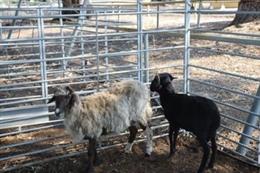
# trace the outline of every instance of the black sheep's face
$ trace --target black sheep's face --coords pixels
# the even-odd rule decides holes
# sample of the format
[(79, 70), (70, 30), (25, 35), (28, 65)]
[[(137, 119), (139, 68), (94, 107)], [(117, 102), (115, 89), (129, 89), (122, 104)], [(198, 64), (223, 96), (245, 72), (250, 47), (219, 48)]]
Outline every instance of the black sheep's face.
[(171, 74), (167, 73), (159, 73), (161, 74), (156, 74), (154, 78), (151, 83), (150, 88), (151, 91), (154, 92), (159, 92), (159, 91), (162, 87), (166, 86), (171, 83), (173, 79), (175, 79)]

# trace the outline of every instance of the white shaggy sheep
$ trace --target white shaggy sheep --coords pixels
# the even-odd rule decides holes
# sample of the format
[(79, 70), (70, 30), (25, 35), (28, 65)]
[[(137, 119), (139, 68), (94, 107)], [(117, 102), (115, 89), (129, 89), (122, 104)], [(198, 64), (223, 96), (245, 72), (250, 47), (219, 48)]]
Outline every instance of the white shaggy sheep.
[(56, 106), (55, 111), (56, 115), (64, 114), (64, 121), (65, 127), (75, 142), (85, 139), (89, 139), (89, 150), (88, 148), (89, 162), (88, 171), (93, 173), (93, 164), (96, 159), (96, 141), (102, 134), (109, 133), (120, 133), (128, 128), (130, 132), (128, 143), (125, 149), (126, 152), (131, 152), (132, 145), (139, 127), (145, 130), (147, 139), (146, 148), (146, 156), (150, 155), (152, 151), (152, 131), (149, 125), (152, 114), (152, 109), (150, 105), (150, 96), (149, 91), (143, 83), (133, 80), (127, 80), (115, 84), (107, 91), (100, 92), (84, 97), (81, 100), (79, 97), (70, 87), (66, 87), (66, 93), (55, 93), (48, 103), (55, 101)]

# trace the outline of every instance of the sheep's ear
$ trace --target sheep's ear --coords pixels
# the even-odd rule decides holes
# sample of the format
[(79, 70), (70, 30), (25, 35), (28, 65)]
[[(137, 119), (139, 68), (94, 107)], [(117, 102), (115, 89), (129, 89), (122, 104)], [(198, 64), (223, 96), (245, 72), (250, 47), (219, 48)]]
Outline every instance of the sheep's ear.
[(55, 102), (55, 96), (54, 96), (46, 103), (48, 104), (53, 102), (54, 100)]
[(70, 86), (66, 86), (66, 91), (68, 91), (68, 94), (71, 95), (74, 91)]
[(170, 74), (168, 74), (169, 77), (171, 81), (174, 79), (176, 79), (176, 77), (174, 77)]
[(155, 75), (155, 81), (156, 79), (159, 83), (160, 81), (160, 77), (158, 71)]

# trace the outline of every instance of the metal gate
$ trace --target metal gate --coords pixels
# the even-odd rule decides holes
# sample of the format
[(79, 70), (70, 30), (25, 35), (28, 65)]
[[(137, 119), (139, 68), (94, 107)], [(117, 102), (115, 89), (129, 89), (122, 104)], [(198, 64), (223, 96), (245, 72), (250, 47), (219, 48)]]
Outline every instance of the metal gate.
[[(260, 81), (259, 71), (256, 67), (260, 66), (259, 51), (252, 54), (246, 53), (260, 45), (260, 35), (244, 33), (245, 34), (213, 30), (203, 22), (212, 15), (218, 16), (222, 22), (225, 18), (220, 18), (226, 15), (229, 20), (237, 10), (208, 10), (201, 4), (195, 2), (195, 9), (191, 9), (191, 2), (145, 2), (139, 0), (126, 2), (97, 2), (90, 5), (84, 2), (81, 8), (66, 9), (42, 7), (32, 8), (19, 6), (19, 8), (1, 8), (0, 23), (0, 127), (1, 151), (0, 168), (5, 171), (17, 169), (22, 167), (80, 154), (86, 152), (82, 147), (77, 151), (70, 151), (74, 147), (79, 147), (80, 143), (71, 145), (69, 137), (63, 131), (62, 120), (56, 120), (53, 115), (52, 106), (48, 107), (46, 102), (55, 87), (60, 86), (70, 85), (82, 96), (108, 88), (111, 83), (128, 78), (135, 78), (148, 84), (156, 72), (170, 72), (179, 78), (173, 83), (178, 91), (194, 95), (202, 95), (215, 101), (220, 107), (222, 118), (222, 123), (218, 135), (219, 150), (239, 156), (251, 163), (259, 166), (260, 162), (259, 148), (260, 142), (259, 112), (260, 106), (260, 91), (256, 92)], [(160, 109), (160, 105), (154, 105), (154, 131), (158, 130), (154, 138), (166, 136), (165, 129), (168, 125), (162, 114), (155, 111)], [(253, 65), (252, 70), (238, 71), (241, 63), (247, 66)], [(225, 63), (225, 59), (229, 60), (234, 67), (226, 67), (224, 63), (218, 63), (218, 59)], [(103, 146), (99, 149), (103, 149), (124, 144), (120, 143)], [(42, 147), (31, 148), (30, 145), (39, 145), (43, 143), (47, 144)], [(45, 158), (39, 161), (37, 156), (45, 154)], [(241, 48), (241, 52), (231, 49), (233, 45), (235, 48)], [(50, 137), (47, 133), (56, 132)], [(67, 14), (73, 10), (76, 14)], [(157, 99), (158, 95), (151, 98)], [(128, 134), (122, 132), (122, 136)], [(34, 136), (37, 131), (38, 136)], [(13, 139), (14, 135), (18, 139)], [(54, 156), (52, 151), (56, 151)]]

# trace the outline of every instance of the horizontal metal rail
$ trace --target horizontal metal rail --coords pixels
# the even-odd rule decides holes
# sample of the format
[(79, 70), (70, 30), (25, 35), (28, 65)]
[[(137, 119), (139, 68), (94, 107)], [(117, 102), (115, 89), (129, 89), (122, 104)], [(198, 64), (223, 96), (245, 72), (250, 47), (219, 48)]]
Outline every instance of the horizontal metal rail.
[(260, 37), (260, 35), (258, 34), (254, 34), (250, 33), (252, 34), (246, 33), (237, 33), (224, 31), (220, 31), (206, 30), (203, 28), (204, 29), (200, 29), (194, 28), (196, 29), (191, 29), (191, 31), (197, 32), (201, 33), (199, 32), (204, 32), (206, 31), (208, 33), (213, 33), (214, 35), (214, 33), (218, 34), (227, 35), (231, 36), (229, 35), (236, 36), (247, 36), (248, 38), (253, 37)]
[(83, 34), (80, 36), (73, 36), (75, 37), (69, 36), (63, 36), (49, 37), (41, 38), (19, 39), (18, 39), (0, 40), (0, 44), (6, 43), (15, 42), (16, 44), (20, 42), (24, 43), (25, 42), (30, 42), (34, 41), (36, 42), (40, 40), (45, 40), (46, 42), (49, 40), (55, 40), (68, 39), (75, 38), (79, 39), (83, 37), (90, 37), (94, 38), (99, 37), (97, 38), (108, 36), (106, 37), (114, 36), (135, 35), (135, 36), (139, 34), (155, 34), (171, 32), (171, 34), (175, 34), (179, 36), (180, 36), (181, 32), (185, 32), (184, 31), (183, 29), (159, 29), (157, 30), (146, 30), (139, 32), (136, 30), (129, 32), (110, 33), (99, 33), (97, 36), (93, 35), (87, 35)]
[(248, 123), (245, 121), (235, 118), (232, 116), (221, 113), (221, 116), (225, 118), (229, 119), (242, 124), (245, 125), (255, 128), (255, 129), (259, 130), (259, 127)]
[(25, 145), (29, 145), (42, 142), (56, 139), (67, 137), (69, 135), (61, 135), (59, 136), (49, 137), (37, 139), (38, 140), (32, 140), (24, 142), (17, 143), (13, 144), (6, 145), (4, 146), (0, 146), (0, 150), (11, 149), (9, 148), (20, 147)]
[[(219, 104), (232, 108), (238, 110), (242, 112), (249, 113), (255, 116), (260, 116), (259, 114), (249, 111), (233, 105), (231, 104), (224, 103), (215, 99), (209, 97), (205, 97)], [(199, 96), (199, 95), (193, 92), (188, 92), (193, 95)]]
[(220, 128), (221, 127), (225, 129), (236, 133), (240, 135), (242, 135), (254, 141), (258, 142), (260, 140), (253, 137), (246, 134), (245, 134), (233, 129), (222, 124), (221, 124)]
[[(94, 75), (77, 76), (73, 77), (67, 77), (60, 79), (55, 79), (41, 80), (32, 82), (28, 82), (19, 84), (14, 84), (4, 85), (0, 86), (0, 88), (4, 88), (2, 89), (0, 89), (0, 91), (4, 91), (19, 90), (29, 89), (36, 88), (40, 88), (40, 86), (36, 86), (24, 87), (17, 87), (18, 86), (34, 84), (38, 84), (46, 82), (63, 81), (75, 79), (82, 79), (94, 77), (98, 76), (96, 74)], [(100, 76), (105, 76), (109, 74), (109, 75), (122, 74), (134, 72), (137, 72), (141, 70), (143, 71), (147, 70), (160, 69), (173, 67), (177, 67), (180, 65), (169, 65), (160, 67), (152, 68), (145, 68), (141, 69), (123, 70), (113, 72), (105, 73), (100, 73)], [(76, 83), (74, 84), (86, 83), (86, 81), (81, 81), (83, 82), (71, 82), (70, 84)], [(55, 84), (49, 84), (49, 86), (55, 86)], [(67, 81), (66, 83), (63, 83), (68, 85)], [(9, 88), (11, 87), (15, 87), (17, 88)], [(60, 85), (62, 85), (61, 83)]]
[[(238, 156), (242, 157), (242, 158), (246, 158), (247, 159), (247, 163), (246, 161), (247, 165), (249, 160), (250, 162), (255, 164), (255, 166), (259, 167), (258, 162), (257, 164), (257, 160), (255, 160), (247, 156), (244, 156), (239, 153), (235, 150), (230, 150), (232, 149), (228, 148), (225, 146), (221, 144), (217, 144), (218, 146), (223, 148), (224, 149), (228, 150), (228, 151), (237, 155)], [(231, 155), (230, 154), (230, 153), (225, 152), (225, 154)], [(240, 161), (242, 159), (240, 158), (239, 158)]]
[(215, 50), (211, 48), (205, 47), (206, 48), (198, 47), (194, 47), (194, 46), (189, 49), (194, 50), (199, 50), (207, 52), (221, 53), (222, 54), (228, 55), (241, 57), (246, 58), (258, 60), (260, 60), (259, 56), (253, 55), (248, 55), (237, 53), (230, 52), (226, 50), (225, 51), (221, 50)]
[(260, 97), (258, 96), (247, 94), (237, 90), (232, 89), (225, 87), (222, 85), (223, 86), (218, 85), (208, 82), (202, 81), (197, 79), (191, 78), (189, 78), (190, 81), (198, 83), (209, 86), (214, 87), (220, 89), (224, 89), (222, 90), (228, 91), (232, 93), (234, 93), (245, 96), (251, 98), (256, 99), (260, 99)]
[[(34, 155), (47, 152), (62, 148), (68, 147), (79, 144), (83, 143), (86, 141), (81, 141), (83, 142), (79, 142), (74, 144), (65, 144), (57, 145), (47, 148), (34, 151), (20, 154), (4, 157), (0, 158), (0, 161), (3, 161), (12, 159), (21, 157), (25, 156)], [(162, 125), (154, 126), (153, 125), (152, 130), (164, 127), (166, 127), (169, 125), (167, 124), (160, 124)], [(118, 135), (115, 135), (109, 137), (121, 136), (129, 134), (129, 132), (124, 132), (126, 133), (122, 133)]]
[[(81, 152), (77, 152), (66, 154), (64, 154), (60, 156), (51, 157), (49, 158), (36, 161), (30, 162), (31, 163), (22, 164), (10, 167), (11, 168), (7, 168), (1, 171), (0, 172), (12, 171), (13, 170), (28, 166), (37, 165), (35, 164), (40, 164), (48, 162), (59, 159), (64, 158), (75, 156), (85, 153), (87, 153), (87, 151), (79, 151)], [(126, 145), (126, 142), (124, 143), (115, 144), (98, 148), (97, 149), (98, 151), (105, 150), (111, 148), (117, 147), (122, 145)], [(163, 134), (155, 136), (154, 135), (153, 139), (156, 139), (167, 136), (167, 134)], [(146, 139), (140, 139), (133, 142), (136, 143), (142, 142)]]
[[(20, 134), (23, 133), (27, 133), (40, 130), (47, 129), (55, 127), (58, 127), (64, 124), (56, 124), (54, 125), (50, 125), (42, 127), (38, 127), (24, 130), (14, 132), (10, 132), (2, 134), (0, 134), (0, 138), (7, 136)], [(51, 122), (47, 122), (45, 123), (49, 123)]]
[(224, 74), (229, 76), (236, 77), (249, 80), (260, 82), (260, 79), (247, 76), (241, 75), (235, 73), (225, 72), (227, 71), (218, 70), (214, 69), (201, 66), (191, 64), (188, 66), (192, 67), (208, 71), (216, 72), (217, 73)]
[(243, 144), (233, 140), (225, 136), (220, 134), (219, 132), (217, 135), (217, 136), (222, 138), (237, 145), (238, 145), (242, 146), (255, 153), (259, 152), (255, 149), (249, 147)]

